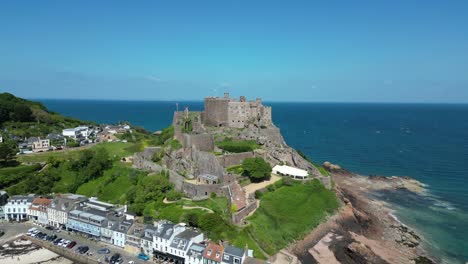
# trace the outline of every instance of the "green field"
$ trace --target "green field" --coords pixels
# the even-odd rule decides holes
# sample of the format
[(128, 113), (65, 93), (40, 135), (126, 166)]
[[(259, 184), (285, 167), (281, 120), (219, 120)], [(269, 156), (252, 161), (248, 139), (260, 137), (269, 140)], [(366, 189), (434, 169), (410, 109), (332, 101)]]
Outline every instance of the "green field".
[(28, 177), (30, 177), (35, 174), (40, 170), (42, 166), (38, 164), (34, 165), (27, 166), (25, 165), (14, 167), (0, 168), (0, 190), (5, 188), (11, 185), (15, 184)]
[(237, 153), (253, 151), (254, 150), (260, 148), (260, 145), (257, 144), (255, 140), (242, 140), (234, 141), (230, 139), (225, 139), (222, 141), (216, 142), (216, 146), (225, 151), (230, 152)]
[(321, 222), (334, 212), (338, 207), (339, 203), (333, 191), (327, 189), (316, 180), (309, 183), (295, 183), (291, 186), (283, 186), (272, 192), (268, 192), (261, 196), (261, 204), (253, 216), (247, 219), (251, 224), (248, 230), (265, 252), (269, 254), (273, 254), (286, 246), (291, 242), (302, 238)]
[(92, 146), (88, 148), (71, 148), (67, 150), (59, 151), (54, 151), (38, 153), (30, 154), (19, 155), (16, 159), (20, 162), (26, 163), (43, 162), (48, 162), (50, 158), (53, 158), (61, 160), (65, 160), (78, 158), (80, 152), (86, 149), (94, 150), (97, 148), (104, 148), (115, 158), (120, 158), (131, 155), (135, 152), (142, 151), (144, 146), (140, 143), (109, 142), (103, 142)]

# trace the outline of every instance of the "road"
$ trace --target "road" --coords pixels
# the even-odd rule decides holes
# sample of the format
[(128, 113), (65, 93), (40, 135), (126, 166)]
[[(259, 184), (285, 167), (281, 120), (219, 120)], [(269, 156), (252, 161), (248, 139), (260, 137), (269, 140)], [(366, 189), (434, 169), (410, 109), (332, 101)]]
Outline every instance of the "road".
[[(88, 253), (89, 257), (100, 261), (103, 263), (106, 256), (110, 258), (113, 254), (118, 253), (122, 256), (123, 262), (121, 263), (128, 263), (131, 259), (136, 263), (141, 264), (156, 263), (153, 261), (145, 261), (138, 259), (136, 255), (125, 251), (121, 248), (98, 241), (94, 241), (84, 236), (65, 231), (55, 232), (46, 229), (29, 223), (4, 223), (0, 223), (0, 229), (5, 230), (5, 235), (0, 238), (0, 245), (10, 238), (21, 235), (26, 233), (29, 228), (34, 227), (38, 228), (40, 231), (49, 235), (54, 233), (60, 238), (66, 239), (71, 241), (75, 241), (78, 243), (70, 250), (74, 250), (80, 246), (84, 246), (84, 245), (89, 247)], [(103, 248), (108, 248), (111, 252), (108, 254), (98, 254), (97, 251)]]

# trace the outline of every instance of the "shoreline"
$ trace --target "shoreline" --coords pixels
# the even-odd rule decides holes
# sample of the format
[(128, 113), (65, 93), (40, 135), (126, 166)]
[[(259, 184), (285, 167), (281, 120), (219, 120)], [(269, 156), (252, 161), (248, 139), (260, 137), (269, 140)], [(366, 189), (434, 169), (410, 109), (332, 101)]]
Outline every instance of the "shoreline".
[(364, 176), (355, 174), (337, 167), (325, 167), (330, 173), (335, 183), (335, 191), (342, 204), (338, 212), (331, 216), (324, 222), (315, 228), (301, 240), (289, 245), (285, 250), (294, 255), (303, 263), (421, 263), (435, 263), (441, 261), (430, 255), (421, 236), (396, 216), (396, 211), (389, 203), (371, 194), (380, 192), (405, 189), (410, 192), (423, 196), (428, 194), (423, 183), (408, 177), (398, 177)]

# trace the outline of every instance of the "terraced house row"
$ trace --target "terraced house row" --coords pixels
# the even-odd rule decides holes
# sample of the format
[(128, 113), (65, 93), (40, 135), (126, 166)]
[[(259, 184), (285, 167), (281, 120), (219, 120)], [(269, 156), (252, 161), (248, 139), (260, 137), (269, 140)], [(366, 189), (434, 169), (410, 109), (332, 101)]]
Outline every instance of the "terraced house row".
[(167, 260), (176, 263), (203, 264), (215, 264), (219, 263), (238, 264), (245, 263), (247, 259), (252, 259), (253, 252), (247, 248), (238, 248), (225, 243), (216, 243), (208, 240), (202, 232), (183, 223), (176, 224), (165, 220), (157, 221), (151, 225), (140, 223), (132, 213), (128, 212), (126, 206), (120, 206), (102, 202), (96, 199), (74, 194), (57, 194), (53, 198), (39, 197), (34, 195), (20, 196), (14, 196), (0, 200), (5, 201), (0, 205), (4, 212), (5, 219), (12, 221), (23, 221), (30, 220), (42, 225), (76, 232), (87, 235), (91, 238), (120, 247), (130, 252), (137, 253), (142, 252), (157, 259)]

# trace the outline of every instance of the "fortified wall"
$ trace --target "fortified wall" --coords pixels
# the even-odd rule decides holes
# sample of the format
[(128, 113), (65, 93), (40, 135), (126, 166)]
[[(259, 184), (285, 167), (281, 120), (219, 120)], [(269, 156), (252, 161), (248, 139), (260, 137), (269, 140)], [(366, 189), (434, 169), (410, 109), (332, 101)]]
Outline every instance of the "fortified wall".
[(272, 115), (271, 107), (263, 106), (261, 99), (257, 98), (255, 101), (247, 101), (245, 96), (240, 97), (239, 101), (229, 97), (229, 93), (225, 93), (223, 97), (206, 97), (204, 101), (205, 110), (204, 111), (202, 117), (203, 124), (210, 126), (223, 127), (242, 128), (251, 123), (259, 123), (263, 126), (269, 126), (272, 122), (271, 114)]

